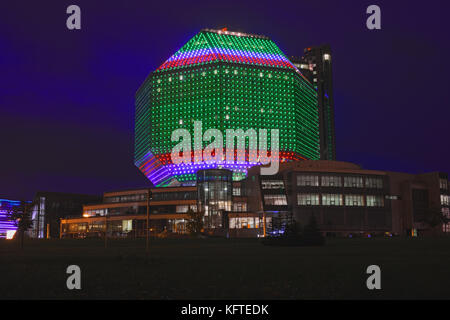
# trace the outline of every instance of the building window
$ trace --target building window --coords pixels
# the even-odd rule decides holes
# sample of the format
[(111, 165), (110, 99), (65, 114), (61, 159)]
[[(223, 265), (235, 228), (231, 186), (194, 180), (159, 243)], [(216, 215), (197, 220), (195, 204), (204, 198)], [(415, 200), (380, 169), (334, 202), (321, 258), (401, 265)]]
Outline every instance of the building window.
[(184, 213), (188, 211), (188, 205), (180, 205), (176, 206), (176, 213)]
[(361, 195), (345, 195), (345, 205), (348, 206), (362, 206), (364, 205), (363, 200), (363, 196)]
[(439, 178), (440, 189), (445, 190), (449, 189), (448, 188), (448, 181), (445, 179), (441, 178), (440, 180)]
[(383, 182), (382, 178), (372, 177), (366, 177), (366, 188), (373, 188), (382, 189), (383, 187)]
[(84, 210), (83, 215), (83, 217), (103, 216), (108, 215), (108, 208), (104, 208), (106, 209), (90, 209)]
[(297, 186), (319, 186), (319, 177), (316, 175), (298, 175), (297, 178)]
[(384, 205), (384, 200), (382, 196), (380, 195), (367, 195), (366, 198), (366, 206), (371, 207), (383, 207)]
[(319, 205), (319, 194), (297, 194), (297, 204), (300, 205)]
[(262, 189), (284, 189), (284, 184), (283, 180), (262, 180), (261, 183)]
[(147, 198), (147, 193), (142, 193), (144, 194), (138, 194), (126, 195), (109, 197), (105, 197), (104, 202), (107, 203), (119, 203), (134, 202), (145, 201)]
[(348, 177), (344, 177), (344, 187), (361, 188), (363, 188), (363, 179), (362, 177), (350, 176), (346, 176)]
[(241, 196), (241, 188), (239, 187), (233, 187), (233, 196)]
[(322, 194), (322, 205), (331, 206), (342, 206), (343, 204), (343, 198), (342, 194)]
[[(442, 208), (442, 214), (448, 219), (450, 219), (450, 209), (448, 208)], [(445, 224), (441, 225), (443, 226), (443, 232), (450, 233), (450, 223)]]
[(131, 220), (122, 220), (122, 231), (125, 232), (131, 232), (133, 229), (133, 221)]
[(229, 228), (232, 229), (242, 229), (257, 228), (262, 227), (263, 224), (260, 218), (256, 217), (234, 217), (229, 219)]
[(176, 207), (176, 213), (186, 213), (189, 209), (189, 208), (196, 213), (197, 207), (196, 205), (179, 205), (177, 206)]
[(321, 179), (321, 186), (328, 187), (341, 187), (342, 185), (341, 181), (341, 177), (337, 176), (322, 176)]
[(441, 195), (443, 194), (440, 195), (441, 201), (441, 205), (445, 205), (448, 206), (450, 202), (449, 201), (449, 196), (447, 195)]
[(235, 202), (237, 203), (233, 203), (233, 211), (238, 212), (243, 212), (247, 211), (247, 203), (243, 202)]
[(287, 200), (286, 195), (271, 195), (268, 194), (264, 195), (264, 201), (265, 205), (274, 205), (276, 206), (287, 205)]

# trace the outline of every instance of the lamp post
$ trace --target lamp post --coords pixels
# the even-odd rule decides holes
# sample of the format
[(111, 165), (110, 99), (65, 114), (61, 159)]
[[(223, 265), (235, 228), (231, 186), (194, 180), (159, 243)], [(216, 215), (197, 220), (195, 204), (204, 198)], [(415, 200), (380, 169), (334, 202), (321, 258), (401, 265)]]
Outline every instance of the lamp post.
[(104, 242), (105, 248), (107, 248), (107, 238), (108, 226), (108, 222), (107, 215), (105, 212), (105, 233), (104, 238), (105, 244)]
[(266, 218), (265, 211), (263, 211), (263, 236), (266, 237)]
[(148, 189), (147, 196), (147, 206), (146, 225), (146, 254), (148, 257), (149, 253), (149, 222), (150, 206), (150, 202), (152, 194), (151, 189)]

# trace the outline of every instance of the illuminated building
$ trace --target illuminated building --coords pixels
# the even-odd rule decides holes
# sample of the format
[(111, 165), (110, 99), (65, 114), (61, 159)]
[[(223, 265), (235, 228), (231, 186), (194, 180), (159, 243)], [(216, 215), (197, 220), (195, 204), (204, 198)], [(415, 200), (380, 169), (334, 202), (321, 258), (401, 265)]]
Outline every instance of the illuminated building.
[(32, 225), (30, 229), (27, 233), (32, 238), (59, 238), (59, 231), (60, 219), (71, 216), (79, 216), (82, 210), (82, 205), (89, 203), (96, 203), (101, 201), (101, 197), (93, 195), (77, 194), (57, 192), (46, 192), (38, 191), (31, 202), (31, 213)]
[(61, 236), (82, 238), (94, 235), (103, 236), (106, 224), (109, 237), (136, 237), (145, 236), (146, 211), (149, 203), (150, 225), (152, 235), (186, 233), (186, 224), (189, 218), (187, 213), (189, 209), (202, 212), (204, 216), (205, 233), (222, 236), (237, 237), (259, 237), (276, 232), (283, 233), (285, 226), (295, 220), (305, 227), (311, 215), (315, 216), (319, 229), (327, 236), (411, 235), (416, 234), (422, 235), (433, 232), (450, 233), (450, 224), (442, 224), (432, 227), (426, 221), (431, 211), (441, 212), (450, 218), (448, 174), (438, 172), (412, 174), (364, 169), (353, 163), (322, 160), (312, 161), (294, 161), (282, 163), (278, 175), (261, 175), (257, 167), (250, 168), (246, 179), (239, 181), (231, 181), (231, 171), (220, 169), (201, 170), (197, 172), (197, 185), (160, 188), (151, 188), (151, 200), (147, 202), (148, 188), (110, 192), (105, 192), (102, 203), (83, 206), (83, 214), (79, 213), (78, 217), (61, 219)]
[[(194, 121), (202, 121), (203, 130), (216, 129), (223, 133), (228, 129), (241, 129), (245, 131), (249, 129), (279, 129), (280, 161), (311, 159), (319, 159), (319, 118), (317, 106), (317, 94), (312, 85), (289, 60), (273, 41), (265, 36), (206, 29), (196, 35), (156, 70), (150, 74), (138, 90), (135, 99), (136, 112), (135, 123), (135, 164), (155, 186), (173, 185), (174, 180), (184, 184), (195, 184), (196, 172), (201, 169), (223, 168), (232, 170), (234, 181), (244, 178), (248, 168), (260, 162), (254, 150), (248, 150), (248, 142), (244, 148), (235, 147), (234, 151), (236, 156), (242, 155), (246, 161), (240, 162), (234, 159), (227, 159), (223, 165), (202, 163), (174, 164), (171, 158), (171, 152), (176, 143), (171, 141), (171, 136), (175, 129), (187, 129), (193, 137)], [(210, 141), (202, 141), (201, 150), (208, 145)], [(268, 135), (268, 145), (270, 150), (271, 139)]]
[(304, 48), (304, 55), (301, 57), (291, 57), (290, 59), (295, 66), (300, 69), (303, 74), (313, 83), (314, 87), (317, 91), (318, 99), (320, 142), (320, 160), (336, 160), (334, 110), (333, 88), (332, 69), (332, 59), (331, 50), (329, 45), (323, 45), (321, 46)]
[(232, 204), (232, 192), (233, 188), (232, 183), (232, 172), (225, 169), (210, 169), (206, 170), (201, 170), (197, 171), (198, 208), (204, 215), (204, 224), (206, 228), (227, 228), (228, 224), (228, 218), (227, 213), (231, 212)]
[(0, 239), (8, 238), (10, 239), (15, 233), (17, 229), (15, 222), (10, 220), (9, 216), (13, 209), (21, 205), (21, 201), (9, 200), (4, 199), (0, 199)]
[[(448, 176), (442, 172), (417, 175), (363, 169), (355, 164), (335, 161), (334, 113), (330, 49), (326, 46), (306, 49), (304, 58), (288, 60), (281, 50), (268, 37), (220, 30), (202, 30), (157, 69), (150, 74), (135, 95), (135, 164), (156, 187), (105, 192), (102, 203), (84, 205), (78, 217), (60, 219), (61, 237), (83, 238), (92, 236), (127, 237), (145, 237), (147, 214), (152, 235), (163, 236), (186, 233), (189, 209), (202, 214), (205, 234), (231, 237), (256, 237), (283, 233), (288, 225), (295, 221), (304, 226), (313, 214), (316, 218), (319, 229), (326, 235), (361, 235), (424, 234), (434, 228), (423, 222), (430, 208), (435, 208), (448, 216)], [(206, 148), (212, 142), (205, 138), (204, 132), (211, 130), (221, 132), (221, 139), (227, 140), (226, 130), (279, 129), (280, 166), (278, 173), (271, 175), (260, 175), (261, 152), (255, 160), (254, 149), (249, 148), (250, 143), (237, 147), (233, 144), (235, 158), (221, 163), (196, 163), (196, 150)], [(188, 133), (189, 145), (194, 141), (194, 148), (188, 148), (187, 158), (193, 160), (178, 164), (173, 162), (171, 154), (178, 142), (172, 133), (181, 129)], [(440, 231), (450, 232), (449, 225), (439, 225)], [(268, 134), (268, 150), (275, 143)], [(202, 130), (195, 130), (198, 122), (202, 122)], [(245, 161), (238, 161), (239, 156), (244, 156)]]

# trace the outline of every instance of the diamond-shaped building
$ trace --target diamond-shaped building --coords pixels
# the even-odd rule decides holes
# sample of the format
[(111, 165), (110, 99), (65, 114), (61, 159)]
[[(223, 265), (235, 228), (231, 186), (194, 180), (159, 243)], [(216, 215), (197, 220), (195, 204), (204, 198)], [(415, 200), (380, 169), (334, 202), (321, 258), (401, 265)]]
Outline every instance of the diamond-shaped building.
[[(210, 128), (219, 129), (224, 135), (223, 145), (226, 146), (225, 135), (226, 129), (269, 129), (279, 129), (279, 151), (280, 161), (311, 159), (315, 160), (320, 158), (317, 94), (312, 85), (292, 63), (272, 40), (264, 36), (217, 30), (204, 29), (195, 36), (156, 70), (151, 73), (138, 90), (135, 97), (135, 165), (157, 186), (165, 186), (176, 180), (182, 184), (194, 183), (196, 179), (195, 173), (199, 170), (220, 167), (233, 170), (233, 179), (239, 180), (245, 176), (248, 168), (259, 163), (249, 160), (248, 153), (244, 163), (236, 161), (219, 165), (215, 163), (192, 163), (174, 164), (171, 159), (172, 148), (178, 143), (171, 141), (172, 131), (182, 128), (187, 129), (194, 138), (194, 121), (202, 121), (203, 132)], [(210, 143), (203, 141), (203, 148)]]

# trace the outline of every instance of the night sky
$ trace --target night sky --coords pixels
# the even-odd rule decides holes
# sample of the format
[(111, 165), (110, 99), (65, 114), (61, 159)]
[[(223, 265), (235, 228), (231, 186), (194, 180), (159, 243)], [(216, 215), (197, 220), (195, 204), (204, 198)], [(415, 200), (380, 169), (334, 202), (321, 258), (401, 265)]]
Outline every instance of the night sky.
[[(337, 154), (338, 160), (356, 162), (365, 168), (409, 172), (450, 171), (449, 128), (449, 91), (450, 51), (448, 18), (450, 6), (443, 1), (234, 1), (116, 1), (0, 1), (0, 198), (31, 199), (37, 190), (100, 194), (104, 191), (145, 186), (150, 184), (133, 164), (134, 93), (147, 75), (165, 61), (202, 28), (218, 28), (267, 35), (288, 55), (302, 55), (304, 47), (329, 43), (333, 51)], [(367, 5), (376, 4), (381, 7), (382, 30), (370, 31), (365, 26)], [(66, 28), (66, 7), (74, 3), (81, 7), (82, 30), (71, 31)]]

